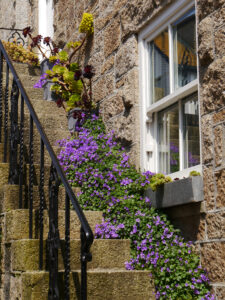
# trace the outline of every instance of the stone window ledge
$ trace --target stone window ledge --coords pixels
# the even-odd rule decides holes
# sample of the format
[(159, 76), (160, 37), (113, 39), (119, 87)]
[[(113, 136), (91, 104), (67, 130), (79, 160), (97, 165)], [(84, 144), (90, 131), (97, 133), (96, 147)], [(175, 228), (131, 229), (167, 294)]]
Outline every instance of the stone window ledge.
[(204, 200), (203, 189), (203, 178), (200, 176), (193, 176), (169, 183), (165, 184), (154, 192), (150, 188), (147, 192), (147, 195), (150, 199), (154, 207), (159, 208), (165, 208), (170, 207), (187, 204), (200, 202)]

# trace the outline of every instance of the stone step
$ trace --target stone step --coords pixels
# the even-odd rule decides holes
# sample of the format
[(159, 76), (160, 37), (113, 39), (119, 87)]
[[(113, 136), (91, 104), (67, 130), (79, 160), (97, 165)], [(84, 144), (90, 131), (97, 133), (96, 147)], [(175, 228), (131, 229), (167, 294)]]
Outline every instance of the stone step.
[[(38, 117), (41, 124), (44, 129), (44, 130), (48, 130), (51, 128), (61, 130), (65, 130), (69, 135), (68, 128), (68, 122), (66, 116), (67, 115), (61, 115), (57, 114), (53, 115), (54, 114), (49, 115), (45, 113), (38, 113)], [(25, 114), (24, 124), (24, 128), (29, 128), (29, 116), (31, 116), (27, 113), (28, 114)]]
[[(8, 243), (13, 240), (28, 239), (29, 237), (29, 213), (28, 209), (20, 209), (16, 210), (12, 210), (1, 215), (4, 220), (4, 229), (3, 238), (2, 242)], [(70, 239), (80, 239), (80, 223), (75, 211), (71, 210), (70, 233)], [(84, 211), (85, 215), (93, 232), (95, 231), (95, 225), (102, 222), (102, 212), (92, 211)], [(58, 210), (58, 219), (59, 227), (60, 239), (64, 239), (65, 235), (65, 210)], [(33, 238), (39, 238), (39, 224), (38, 211), (33, 210)], [(45, 209), (43, 218), (44, 230), (43, 234), (45, 240), (47, 238), (49, 230), (49, 220), (48, 211)]]
[[(88, 269), (125, 269), (124, 263), (130, 259), (130, 240), (109, 239), (105, 240), (100, 239), (96, 239), (91, 247), (92, 261), (88, 265)], [(32, 240), (26, 239), (22, 240), (14, 241), (11, 244), (11, 271), (39, 271), (39, 240), (35, 239)], [(78, 270), (80, 267), (80, 252), (81, 244), (79, 239), (71, 240), (70, 245), (70, 266), (71, 270)], [(65, 269), (64, 263), (65, 259), (65, 241), (61, 239), (59, 250), (59, 270), (62, 271)], [(43, 266), (44, 270), (48, 270), (48, 259), (46, 249), (46, 241), (44, 241), (44, 258)]]
[[(19, 77), (22, 75), (35, 76), (40, 76), (41, 73), (40, 68), (41, 67), (37, 67), (31, 66), (27, 64), (13, 62), (13, 65)], [(3, 72), (6, 72), (6, 63), (3, 63)]]
[[(3, 184), (8, 184), (9, 170), (9, 163), (0, 163), (0, 186), (5, 185)], [(39, 185), (40, 181), (40, 165), (38, 164), (34, 164), (33, 184), (35, 186)], [(45, 165), (44, 172), (44, 185), (47, 186), (48, 186), (50, 173), (50, 165)], [(29, 166), (30, 165), (26, 164), (23, 171), (24, 173), (24, 184), (29, 185)]]
[[(151, 300), (155, 299), (153, 281), (149, 276), (149, 271), (137, 271), (115, 270), (110, 269), (106, 270), (89, 270), (87, 273), (88, 278), (87, 282), (88, 300)], [(11, 294), (7, 296), (9, 300), (48, 300), (48, 292), (49, 276), (48, 272), (38, 271), (26, 272), (20, 273), (16, 272), (12, 273), (10, 285), (11, 289), (10, 290)], [(80, 271), (70, 273), (70, 300), (76, 300), (80, 299)], [(62, 271), (59, 275), (59, 283), (60, 299), (65, 299), (64, 293), (63, 278), (64, 275)]]
[[(2, 185), (4, 186), (0, 186), (0, 213), (7, 212), (11, 210), (14, 210), (19, 209), (19, 186), (17, 185)], [(37, 210), (38, 209), (39, 209), (40, 204), (40, 200), (39, 187), (34, 185), (33, 190), (33, 208)], [(59, 187), (58, 200), (58, 205), (59, 209), (65, 209), (65, 188), (62, 186)], [(49, 209), (49, 188), (48, 186), (44, 186), (44, 209)], [(28, 208), (28, 192), (27, 188), (23, 185), (23, 208)], [(80, 188), (79, 187), (75, 187), (73, 188), (72, 188), (75, 195), (76, 195), (80, 192)]]
[[(37, 145), (37, 147), (35, 147), (34, 156), (34, 162), (35, 164), (39, 164), (40, 162), (40, 145)], [(46, 165), (50, 165), (51, 163), (51, 158), (46, 148), (44, 155), (44, 161)], [(0, 143), (0, 162), (3, 162), (4, 158), (4, 144), (2, 143)], [(24, 146), (24, 153), (25, 151), (24, 161), (27, 163), (29, 163), (29, 159), (27, 146)], [(53, 149), (56, 155), (59, 155), (60, 151), (61, 148), (58, 146), (52, 146)], [(7, 161), (5, 162), (9, 162), (10, 156), (9, 149), (9, 145), (7, 145)], [(19, 162), (19, 153), (20, 145), (18, 145), (18, 153), (17, 151), (18, 157), (18, 164)]]

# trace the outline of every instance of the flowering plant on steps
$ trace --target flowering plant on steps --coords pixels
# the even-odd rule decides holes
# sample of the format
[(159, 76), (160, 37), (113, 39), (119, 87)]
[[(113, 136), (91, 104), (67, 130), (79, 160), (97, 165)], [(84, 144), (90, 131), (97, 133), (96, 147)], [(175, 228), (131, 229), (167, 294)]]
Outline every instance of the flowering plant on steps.
[[(49, 62), (55, 65), (51, 69), (46, 71), (45, 75), (42, 75), (39, 82), (34, 86), (38, 88), (43, 86), (46, 82), (46, 80), (51, 80), (52, 84), (51, 89), (55, 94), (57, 99), (56, 103), (58, 107), (63, 107), (67, 113), (76, 119), (81, 118), (81, 111), (91, 111), (94, 107), (92, 99), (92, 78), (94, 75), (94, 68), (90, 65), (86, 65), (82, 68), (78, 60), (81, 48), (85, 45), (85, 42), (89, 36), (93, 34), (94, 30), (93, 25), (93, 16), (88, 13), (84, 13), (79, 27), (79, 31), (81, 35), (81, 39), (74, 42), (69, 42), (66, 46), (68, 50), (64, 50), (57, 52), (52, 48), (50, 38), (44, 38), (44, 42), (50, 47), (51, 55), (49, 58)], [(35, 37), (35, 42), (39, 48), (39, 37)]]

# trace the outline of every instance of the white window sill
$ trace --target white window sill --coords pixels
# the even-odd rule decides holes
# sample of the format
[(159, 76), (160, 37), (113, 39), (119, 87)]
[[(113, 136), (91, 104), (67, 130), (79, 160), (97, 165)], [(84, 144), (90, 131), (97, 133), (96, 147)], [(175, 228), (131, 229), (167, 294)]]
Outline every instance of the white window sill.
[(191, 175), (189, 175), (191, 171), (196, 171), (200, 173), (201, 175), (202, 173), (202, 165), (200, 164), (201, 165), (197, 165), (180, 171), (169, 174), (166, 176), (169, 176), (173, 179), (177, 178), (181, 179), (185, 177), (186, 178), (190, 176)]

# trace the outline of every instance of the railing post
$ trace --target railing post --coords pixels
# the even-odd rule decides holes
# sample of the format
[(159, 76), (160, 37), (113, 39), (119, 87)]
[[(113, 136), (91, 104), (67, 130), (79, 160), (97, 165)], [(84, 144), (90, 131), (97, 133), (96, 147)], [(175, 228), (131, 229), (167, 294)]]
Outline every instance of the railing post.
[(87, 300), (87, 262), (92, 260), (92, 256), (90, 252), (90, 246), (92, 246), (88, 244), (87, 238), (84, 230), (81, 225), (80, 233), (81, 243), (81, 300)]
[(3, 115), (2, 110), (3, 104), (2, 106), (3, 99), (2, 101), (3, 96), (2, 87), (3, 89), (2, 85), (3, 77), (3, 55), (1, 51), (0, 52), (0, 143), (2, 140), (2, 121)]
[(42, 270), (43, 268), (43, 221), (44, 203), (44, 144), (42, 139), (41, 138), (40, 157), (40, 180), (39, 193), (40, 197), (39, 216), (39, 223), (40, 231), (39, 252), (39, 269)]
[(11, 106), (10, 119), (11, 123), (10, 126), (10, 165), (9, 180), (9, 184), (18, 184), (18, 179), (19, 179), (18, 175), (17, 152), (17, 147), (19, 140), (18, 118), (18, 106), (19, 90), (16, 82), (15, 79), (13, 81), (11, 95)]
[(70, 298), (70, 200), (68, 194), (66, 193), (65, 212), (65, 274), (64, 278), (65, 292), (65, 300), (69, 300)]
[(5, 164), (7, 160), (7, 156), (8, 138), (8, 104), (9, 86), (9, 67), (7, 63), (6, 68), (6, 83), (5, 87), (4, 104), (4, 157), (3, 161)]
[(50, 173), (49, 184), (49, 228), (48, 239), (47, 244), (48, 242), (49, 262), (49, 285), (48, 300), (59, 300), (58, 277), (58, 251), (60, 239), (59, 237), (58, 222), (58, 197), (59, 181), (57, 172), (52, 162)]

